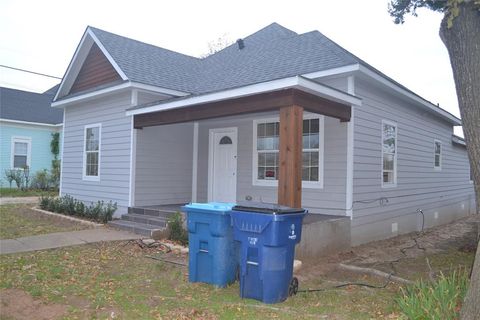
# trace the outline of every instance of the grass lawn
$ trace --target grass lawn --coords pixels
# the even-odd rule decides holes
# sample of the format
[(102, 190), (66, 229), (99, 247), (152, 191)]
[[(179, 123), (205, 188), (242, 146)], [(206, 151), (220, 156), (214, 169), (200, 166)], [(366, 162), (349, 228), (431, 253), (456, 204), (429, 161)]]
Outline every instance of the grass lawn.
[[(348, 252), (322, 259), (314, 263), (306, 264), (297, 275), (300, 280), (300, 290), (326, 288), (320, 292), (301, 292), (280, 304), (268, 305), (252, 300), (239, 298), (239, 287), (238, 282), (222, 290), (205, 284), (188, 282), (188, 268), (147, 258), (146, 255), (162, 255), (153, 249), (142, 249), (134, 242), (124, 241), (86, 245), (66, 248), (0, 256), (0, 319), (324, 319), (406, 319), (401, 313), (396, 301), (401, 295), (400, 287), (392, 282), (386, 288), (372, 288), (352, 285), (336, 289), (332, 287), (347, 282), (364, 283), (381, 287), (386, 280), (327, 268), (353, 254)], [(411, 242), (409, 235), (354, 249), (359, 260), (371, 261), (374, 257), (378, 258), (372, 267), (397, 274), (412, 280), (423, 279), (427, 281), (431, 272), (448, 274), (460, 268), (468, 273), (475, 254), (472, 245), (473, 234), (468, 221), (457, 224), (460, 228), (435, 229), (421, 237), (422, 249), (410, 248), (400, 259), (392, 259), (387, 253), (397, 257), (400, 248), (406, 249)], [(163, 256), (170, 260), (187, 263), (187, 256), (170, 253)], [(448, 229), (452, 237), (443, 240), (435, 238), (439, 234), (446, 237)], [(1, 206), (17, 213), (19, 206)], [(393, 249), (387, 247), (396, 244)]]
[[(188, 282), (187, 268), (146, 258), (146, 253), (136, 245), (123, 243), (106, 244), (95, 246), (87, 246), (2, 256), (0, 267), (1, 274), (0, 291), (6, 293), (13, 288), (24, 290), (35, 298), (54, 305), (66, 306), (59, 318), (77, 319), (92, 318), (107, 318), (113, 314), (115, 318), (126, 319), (236, 319), (240, 318), (251, 319), (305, 319), (318, 318), (322, 315), (329, 319), (365, 319), (390, 317), (397, 318), (394, 301), (398, 288), (394, 285), (378, 290), (359, 287), (347, 287), (342, 289), (313, 293), (300, 293), (281, 304), (265, 305), (253, 300), (243, 300), (239, 298), (239, 288), (237, 283), (225, 289), (217, 289), (205, 284), (192, 284)], [(300, 287), (310, 287), (329, 286), (323, 278), (301, 283)], [(361, 281), (376, 282), (362, 277)], [(172, 253), (168, 255), (170, 259), (175, 258)]]
[(39, 196), (44, 195), (57, 196), (58, 194), (58, 190), (49, 191), (32, 189), (24, 191), (16, 188), (0, 188), (0, 197), (22, 197)]
[(9, 205), (0, 205), (0, 239), (9, 239), (21, 237), (57, 232), (86, 229), (88, 226), (72, 222), (67, 220), (45, 215), (41, 213), (31, 210), (32, 204), (28, 205), (24, 204), (13, 204)]

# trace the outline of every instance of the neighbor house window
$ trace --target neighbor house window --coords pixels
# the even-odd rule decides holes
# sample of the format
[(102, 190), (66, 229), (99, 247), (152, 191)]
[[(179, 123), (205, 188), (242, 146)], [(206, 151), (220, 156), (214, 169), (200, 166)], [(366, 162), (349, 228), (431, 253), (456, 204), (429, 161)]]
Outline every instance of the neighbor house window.
[(392, 186), (396, 185), (396, 178), (397, 156), (396, 152), (397, 128), (395, 123), (383, 120), (382, 123), (382, 186)]
[(28, 166), (30, 166), (31, 148), (31, 138), (21, 137), (12, 137), (12, 150), (11, 167), (14, 169), (23, 169)]
[(438, 170), (441, 169), (441, 158), (442, 146), (440, 141), (436, 140), (434, 142), (434, 168)]
[[(254, 184), (261, 185), (270, 185), (275, 186), (278, 184), (279, 164), (279, 130), (280, 128), (278, 119), (254, 121)], [(303, 128), (302, 139), (303, 143), (302, 160), (302, 183), (304, 187), (322, 187), (322, 176), (323, 136), (323, 117), (306, 115), (303, 121)]]
[(99, 180), (100, 162), (100, 155), (101, 133), (101, 126), (102, 125), (98, 124), (93, 125), (85, 126), (84, 149), (83, 177), (87, 180)]

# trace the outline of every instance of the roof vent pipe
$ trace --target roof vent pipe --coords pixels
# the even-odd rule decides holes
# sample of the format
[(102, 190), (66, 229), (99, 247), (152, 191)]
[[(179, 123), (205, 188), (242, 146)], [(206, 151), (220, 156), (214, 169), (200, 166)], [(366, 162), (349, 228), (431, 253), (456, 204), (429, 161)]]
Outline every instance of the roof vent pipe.
[(242, 39), (238, 39), (237, 42), (238, 48), (241, 50), (245, 47), (244, 40)]

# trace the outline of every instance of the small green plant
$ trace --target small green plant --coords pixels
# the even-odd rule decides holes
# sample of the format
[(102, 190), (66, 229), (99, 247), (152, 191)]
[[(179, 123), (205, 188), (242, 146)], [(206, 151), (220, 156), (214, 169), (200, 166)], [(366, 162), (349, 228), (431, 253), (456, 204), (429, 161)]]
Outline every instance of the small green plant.
[(45, 169), (44, 169), (36, 172), (34, 178), (32, 182), (32, 187), (38, 189), (44, 190), (48, 190), (49, 186), (49, 178), (48, 171)]
[(40, 208), (44, 210), (48, 210), (50, 202), (51, 202), (53, 197), (47, 195), (43, 195), (40, 197), (39, 204)]
[(14, 181), (14, 177), (12, 173), (12, 170), (8, 169), (7, 168), (4, 172), (6, 179), (9, 183), (9, 185), (10, 189), (12, 186), (12, 182)]
[(454, 319), (458, 318), (459, 307), (465, 295), (468, 281), (468, 273), (464, 270), (460, 271), (455, 271), (451, 274), (447, 276), (441, 274), (439, 278), (433, 283), (427, 282), (420, 280), (415, 284), (402, 290), (401, 296), (396, 299), (398, 305), (403, 314), (409, 319), (422, 319), (441, 320)]
[(117, 204), (112, 202), (113, 201), (109, 201), (102, 209), (102, 212), (100, 217), (100, 221), (104, 223), (106, 223), (111, 220), (112, 220), (114, 212), (117, 210)]
[(30, 169), (28, 165), (27, 165), (23, 167), (23, 173), (22, 171), (23, 177), (22, 183), (23, 181), (22, 189), (23, 191), (27, 191), (29, 189), (30, 185)]
[(51, 163), (51, 170), (50, 181), (49, 181), (53, 187), (58, 188), (60, 179), (60, 161), (58, 158), (59, 153), (60, 149), (60, 133), (56, 132), (51, 134), (52, 140), (51, 138), (50, 146), (51, 152), (53, 156), (53, 159)]
[(176, 241), (183, 245), (187, 245), (188, 243), (188, 233), (183, 226), (183, 218), (180, 212), (177, 212), (171, 216), (168, 221), (169, 236), (169, 240)]
[(23, 171), (24, 170), (18, 169), (7, 169), (9, 170), (5, 170), (5, 175), (10, 184), (10, 188), (13, 181), (15, 181), (17, 188), (20, 189), (22, 188), (24, 178)]

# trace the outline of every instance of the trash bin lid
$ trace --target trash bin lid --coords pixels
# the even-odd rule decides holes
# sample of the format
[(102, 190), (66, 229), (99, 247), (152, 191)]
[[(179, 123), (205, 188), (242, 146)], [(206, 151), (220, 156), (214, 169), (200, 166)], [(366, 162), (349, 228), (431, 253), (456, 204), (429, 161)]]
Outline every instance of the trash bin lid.
[(284, 214), (303, 213), (306, 211), (302, 208), (293, 208), (286, 206), (275, 204), (259, 202), (245, 201), (246, 202), (241, 202), (232, 208), (232, 210), (237, 211), (251, 212), (267, 214), (272, 214), (277, 215)]
[(208, 202), (210, 203), (191, 203), (184, 206), (185, 208), (190, 209), (196, 209), (212, 211), (223, 212), (229, 212), (235, 204), (233, 203)]

